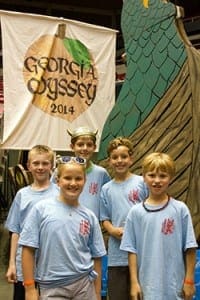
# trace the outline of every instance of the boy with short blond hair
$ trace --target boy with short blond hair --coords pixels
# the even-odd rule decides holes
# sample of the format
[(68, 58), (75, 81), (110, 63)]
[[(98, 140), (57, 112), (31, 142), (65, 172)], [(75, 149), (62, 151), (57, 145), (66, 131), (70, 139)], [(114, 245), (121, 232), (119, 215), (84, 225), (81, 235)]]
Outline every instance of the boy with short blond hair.
[(195, 291), (194, 280), (195, 254), (197, 245), (194, 233), (190, 212), (185, 203), (177, 200), (170, 196), (167, 191), (169, 185), (175, 174), (175, 164), (172, 158), (168, 154), (156, 152), (148, 155), (143, 162), (143, 177), (149, 189), (149, 195), (147, 199), (136, 207), (132, 208), (128, 215), (120, 248), (128, 253), (130, 274), (131, 290), (131, 299), (142, 299), (146, 300), (159, 299), (166, 300), (191, 299)]
[(55, 194), (56, 196), (58, 193), (58, 187), (54, 183), (50, 183), (50, 174), (52, 170), (54, 158), (54, 154), (51, 148), (45, 145), (36, 145), (29, 151), (27, 165), (28, 169), (31, 173), (33, 178), (33, 182), (29, 185), (20, 189), (17, 193), (14, 199), (10, 209), (8, 215), (5, 226), (11, 233), (10, 257), (8, 269), (6, 275), (8, 282), (14, 284), (14, 293), (13, 300), (25, 300), (25, 293), (23, 283), (23, 279), (21, 267), (21, 247), (18, 246), (18, 241), (26, 219), (28, 214), (31, 209), (36, 203), (45, 199)]

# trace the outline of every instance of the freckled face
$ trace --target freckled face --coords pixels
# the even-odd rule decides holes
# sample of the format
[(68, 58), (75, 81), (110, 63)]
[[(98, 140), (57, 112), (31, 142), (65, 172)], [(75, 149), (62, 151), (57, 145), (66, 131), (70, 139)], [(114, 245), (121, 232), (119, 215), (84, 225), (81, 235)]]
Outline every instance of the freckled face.
[(61, 176), (60, 174), (60, 176), (57, 183), (60, 188), (61, 195), (61, 199), (65, 202), (67, 203), (76, 205), (78, 202), (78, 198), (83, 189), (85, 182), (85, 175), (83, 167), (77, 163), (67, 163), (62, 166)]

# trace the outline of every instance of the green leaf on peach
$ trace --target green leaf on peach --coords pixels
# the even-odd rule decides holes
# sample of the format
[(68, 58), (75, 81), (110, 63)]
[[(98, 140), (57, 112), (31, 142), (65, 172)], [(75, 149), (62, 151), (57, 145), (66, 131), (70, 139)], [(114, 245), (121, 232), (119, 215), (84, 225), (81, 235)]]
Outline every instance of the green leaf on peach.
[(88, 50), (85, 45), (78, 40), (69, 38), (64, 38), (63, 41), (64, 46), (70, 54), (75, 62), (79, 64), (79, 65), (83, 64), (85, 69), (89, 69), (91, 64), (90, 60), (90, 54)]

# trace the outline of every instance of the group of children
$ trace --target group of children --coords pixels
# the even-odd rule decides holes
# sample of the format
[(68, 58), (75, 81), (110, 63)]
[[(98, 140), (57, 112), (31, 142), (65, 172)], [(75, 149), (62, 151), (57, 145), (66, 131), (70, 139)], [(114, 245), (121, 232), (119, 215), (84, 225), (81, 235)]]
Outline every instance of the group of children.
[[(72, 132), (68, 131), (71, 137), (71, 146), (74, 156), (65, 156), (60, 158), (56, 171), (52, 174), (54, 154), (48, 146), (38, 145), (32, 148), (29, 152), (27, 165), (33, 176), (33, 183), (29, 186), (25, 187), (18, 191), (10, 209), (5, 226), (11, 233), (11, 241), (9, 265), (6, 276), (9, 282), (14, 283), (14, 300), (45, 300), (52, 299), (59, 300), (63, 299), (72, 300), (101, 300), (101, 258), (108, 253), (108, 292), (109, 300), (190, 300), (195, 292), (194, 278), (195, 256), (197, 245), (193, 229), (191, 217), (187, 206), (182, 202), (174, 199), (168, 195), (167, 190), (175, 172), (174, 162), (169, 155), (162, 153), (154, 153), (147, 155), (143, 162), (143, 175), (137, 175), (130, 172), (130, 168), (133, 164), (133, 146), (129, 139), (122, 137), (115, 138), (109, 144), (107, 149), (109, 166), (112, 170), (112, 179), (104, 168), (93, 163), (91, 159), (96, 148), (96, 137), (97, 131), (93, 131), (83, 126)], [(109, 235), (108, 249), (105, 248), (100, 222)]]

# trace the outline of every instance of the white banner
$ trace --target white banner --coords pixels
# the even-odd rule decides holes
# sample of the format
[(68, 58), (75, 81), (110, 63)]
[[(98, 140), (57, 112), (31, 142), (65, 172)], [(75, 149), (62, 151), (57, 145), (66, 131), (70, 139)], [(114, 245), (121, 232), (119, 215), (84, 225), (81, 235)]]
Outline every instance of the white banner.
[(115, 98), (115, 65), (116, 31), (103, 27), (66, 19), (4, 11), (0, 11), (0, 16), (2, 36), (3, 68), (4, 96), (4, 128), (1, 148), (8, 149), (28, 149), (37, 144), (45, 144), (56, 150), (69, 150), (70, 138), (67, 133), (67, 129), (72, 130), (80, 126), (87, 126), (94, 130), (98, 129), (99, 138), (105, 121), (114, 104)]

